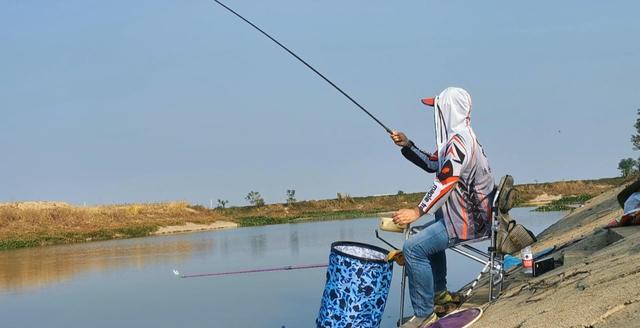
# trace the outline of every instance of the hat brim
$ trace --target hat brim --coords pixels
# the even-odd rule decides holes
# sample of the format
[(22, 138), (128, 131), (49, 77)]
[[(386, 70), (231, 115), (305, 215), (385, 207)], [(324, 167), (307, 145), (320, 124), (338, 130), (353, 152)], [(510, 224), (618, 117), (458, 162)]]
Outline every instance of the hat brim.
[(424, 98), (420, 101), (425, 105), (429, 106), (434, 107), (435, 103), (435, 98)]

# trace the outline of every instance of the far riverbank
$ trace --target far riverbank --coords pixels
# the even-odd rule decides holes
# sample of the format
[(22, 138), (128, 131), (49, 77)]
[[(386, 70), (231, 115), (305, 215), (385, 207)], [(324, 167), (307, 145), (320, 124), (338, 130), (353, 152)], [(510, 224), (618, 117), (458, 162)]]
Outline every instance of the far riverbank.
[[(34, 202), (0, 203), (0, 250), (125, 238), (144, 237), (158, 234), (288, 223), (316, 220), (345, 219), (372, 216), (417, 204), (423, 196), (422, 192), (392, 195), (360, 197), (341, 196), (335, 199), (302, 201), (291, 204), (272, 204), (261, 206), (234, 207), (223, 209), (208, 209), (200, 205), (191, 205), (185, 202), (179, 202), (152, 204), (131, 204), (88, 207), (79, 207), (59, 202)], [(563, 199), (578, 199), (583, 201), (624, 183), (625, 179), (619, 178), (572, 181), (517, 185), (519, 195), (516, 206), (534, 206), (547, 205), (554, 201), (562, 203)], [(558, 206), (551, 209), (563, 210)]]

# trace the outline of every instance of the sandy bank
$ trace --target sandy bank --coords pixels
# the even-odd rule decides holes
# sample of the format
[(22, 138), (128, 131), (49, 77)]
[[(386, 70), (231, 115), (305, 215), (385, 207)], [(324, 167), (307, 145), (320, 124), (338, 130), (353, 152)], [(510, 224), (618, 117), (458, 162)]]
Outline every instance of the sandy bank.
[[(553, 255), (555, 259), (564, 261), (563, 265), (538, 277), (526, 277), (518, 269), (508, 275), (505, 281), (505, 288), (500, 298), (492, 304), (482, 304), (486, 308), (484, 317), (473, 327), (527, 328), (532, 327), (640, 327), (640, 227), (627, 227), (608, 230), (601, 229), (611, 220), (622, 214), (615, 197), (622, 188), (616, 188), (600, 195), (587, 202), (584, 207), (575, 210), (543, 232), (534, 246), (535, 251), (551, 246), (560, 247)], [(479, 305), (486, 302), (486, 296), (479, 293), (470, 300), (468, 305)]]
[(529, 207), (546, 205), (554, 201), (562, 199), (563, 195), (550, 195), (546, 193), (544, 193), (534, 198), (523, 204), (523, 206), (527, 206)]
[(161, 227), (156, 231), (151, 234), (157, 235), (179, 233), (183, 233), (199, 231), (214, 230), (235, 228), (239, 227), (237, 223), (225, 221), (219, 221), (209, 224), (199, 224), (188, 222), (183, 225), (174, 225)]

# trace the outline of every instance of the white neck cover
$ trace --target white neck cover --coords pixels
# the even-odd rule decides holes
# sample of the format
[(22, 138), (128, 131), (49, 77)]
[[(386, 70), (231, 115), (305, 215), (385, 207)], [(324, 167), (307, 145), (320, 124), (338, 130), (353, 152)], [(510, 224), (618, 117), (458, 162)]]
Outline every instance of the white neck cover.
[(475, 135), (470, 126), (470, 116), (472, 104), (470, 95), (464, 89), (453, 87), (448, 87), (435, 98), (434, 111), (434, 116), (436, 136), (436, 143), (438, 151), (440, 155), (444, 152), (447, 144), (450, 138), (457, 134), (464, 135), (470, 134), (473, 140), (466, 140), (470, 144), (475, 141)]

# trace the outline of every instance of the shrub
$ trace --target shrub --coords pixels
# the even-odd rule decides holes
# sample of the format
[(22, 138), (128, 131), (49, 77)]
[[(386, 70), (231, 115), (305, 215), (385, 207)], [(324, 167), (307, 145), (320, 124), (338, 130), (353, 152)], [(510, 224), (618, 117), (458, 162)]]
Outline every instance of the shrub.
[(217, 202), (218, 204), (216, 208), (221, 209), (222, 209), (226, 208), (226, 206), (229, 202), (228, 200), (224, 200), (218, 199)]
[(288, 189), (286, 192), (287, 198), (286, 202), (289, 206), (290, 205), (296, 202), (295, 194), (295, 190), (291, 189)]
[(265, 205), (265, 202), (259, 192), (254, 191), (250, 191), (245, 198), (251, 205), (257, 206), (261, 206)]

